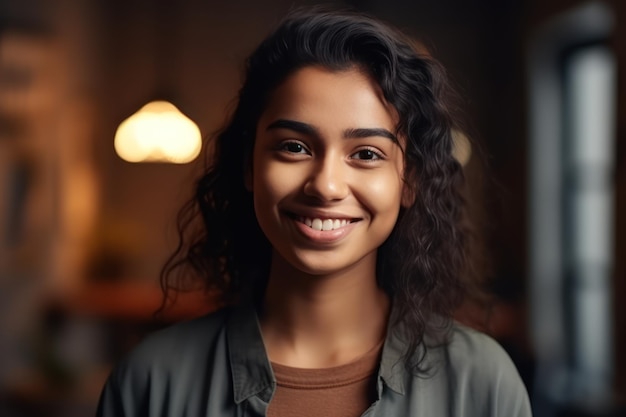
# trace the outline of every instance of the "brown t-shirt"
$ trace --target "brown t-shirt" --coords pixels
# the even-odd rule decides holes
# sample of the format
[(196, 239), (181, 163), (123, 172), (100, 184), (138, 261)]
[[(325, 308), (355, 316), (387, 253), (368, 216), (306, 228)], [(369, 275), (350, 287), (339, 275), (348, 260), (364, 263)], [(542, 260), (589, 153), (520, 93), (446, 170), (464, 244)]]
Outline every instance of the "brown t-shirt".
[(361, 357), (350, 363), (332, 368), (314, 369), (295, 368), (273, 363), (271, 364), (277, 383), (276, 390), (268, 408), (267, 417), (359, 417), (372, 404), (376, 396), (376, 379), (383, 341)]

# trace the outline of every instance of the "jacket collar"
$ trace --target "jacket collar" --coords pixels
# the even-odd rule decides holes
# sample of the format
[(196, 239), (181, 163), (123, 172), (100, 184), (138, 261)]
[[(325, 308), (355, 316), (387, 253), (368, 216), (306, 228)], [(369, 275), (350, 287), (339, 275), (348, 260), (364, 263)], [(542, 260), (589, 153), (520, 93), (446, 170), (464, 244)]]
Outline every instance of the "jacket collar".
[[(392, 326), (392, 323), (397, 323), (396, 317), (397, 313), (392, 304), (392, 310), (388, 322), (386, 339), (384, 344), (379, 372), (379, 377), (386, 386), (397, 393), (403, 395), (405, 394), (405, 385), (407, 380), (410, 376), (409, 371), (407, 370), (403, 356), (405, 354), (406, 344), (402, 335), (401, 326)], [(380, 388), (379, 389), (379, 396), (381, 395)]]
[[(271, 400), (276, 384), (274, 375), (262, 339), (257, 313), (252, 306), (240, 306), (233, 309), (228, 320), (227, 331), (228, 346), (234, 389), (234, 400), (238, 404), (252, 396), (257, 396), (267, 403)], [(404, 395), (406, 384), (410, 374), (406, 368), (403, 356), (406, 343), (398, 326), (394, 328), (389, 324), (386, 338), (384, 343), (378, 377), (385, 385), (398, 394)], [(394, 311), (392, 307), (389, 323), (393, 323)]]
[(241, 306), (233, 309), (229, 318), (227, 326), (227, 335), (229, 355), (233, 380), (234, 392), (234, 400), (238, 404), (252, 396), (257, 396), (267, 403), (271, 400), (275, 385), (275, 380), (262, 338), (256, 312), (252, 306)]

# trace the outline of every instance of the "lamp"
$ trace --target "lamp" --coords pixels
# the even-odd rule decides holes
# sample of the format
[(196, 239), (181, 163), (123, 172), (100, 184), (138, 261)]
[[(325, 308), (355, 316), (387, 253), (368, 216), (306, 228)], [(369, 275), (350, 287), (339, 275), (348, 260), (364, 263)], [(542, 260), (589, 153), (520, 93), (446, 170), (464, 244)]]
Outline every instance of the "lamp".
[(201, 148), (201, 134), (197, 125), (172, 104), (167, 101), (151, 101), (120, 124), (115, 135), (114, 146), (118, 156), (129, 162), (164, 162), (181, 164), (191, 162), (199, 155)]
[[(120, 124), (115, 133), (114, 147), (118, 156), (127, 162), (160, 162), (182, 164), (193, 161), (200, 153), (202, 145), (201, 134), (197, 125), (171, 102), (160, 99), (146, 104)], [(176, 35), (179, 24), (179, 5), (163, 0), (154, 3), (155, 41), (155, 64), (157, 71), (158, 97), (169, 96), (161, 93), (171, 90), (173, 78), (173, 63), (180, 62), (174, 55), (177, 48)]]

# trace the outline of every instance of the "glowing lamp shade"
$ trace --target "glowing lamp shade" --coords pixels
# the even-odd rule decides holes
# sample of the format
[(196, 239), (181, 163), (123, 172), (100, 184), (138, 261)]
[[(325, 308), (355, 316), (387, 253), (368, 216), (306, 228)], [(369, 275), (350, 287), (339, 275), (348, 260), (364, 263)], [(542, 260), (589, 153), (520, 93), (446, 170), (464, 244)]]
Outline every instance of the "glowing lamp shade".
[(137, 112), (121, 123), (116, 132), (114, 142), (114, 146), (118, 156), (129, 162), (164, 162), (181, 164), (191, 162), (199, 155), (201, 148), (201, 134), (197, 125), (182, 113), (172, 104), (166, 101), (152, 101), (144, 106)]

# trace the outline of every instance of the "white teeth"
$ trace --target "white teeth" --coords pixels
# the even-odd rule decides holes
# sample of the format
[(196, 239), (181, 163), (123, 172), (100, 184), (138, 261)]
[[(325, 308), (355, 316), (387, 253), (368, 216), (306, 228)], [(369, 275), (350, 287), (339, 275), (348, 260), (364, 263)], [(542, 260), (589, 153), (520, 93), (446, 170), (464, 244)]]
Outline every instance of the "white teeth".
[(315, 230), (320, 231), (322, 230), (323, 224), (321, 219), (313, 219), (312, 222), (311, 228)]
[(338, 229), (345, 226), (351, 222), (345, 219), (331, 219), (307, 218), (303, 218), (302, 221), (304, 224), (313, 229), (319, 231), (328, 231)]

